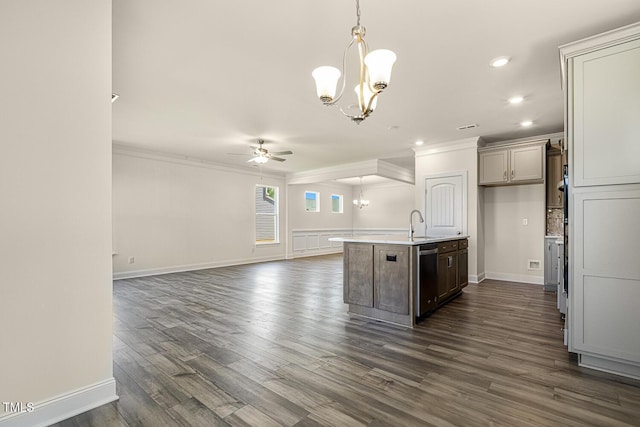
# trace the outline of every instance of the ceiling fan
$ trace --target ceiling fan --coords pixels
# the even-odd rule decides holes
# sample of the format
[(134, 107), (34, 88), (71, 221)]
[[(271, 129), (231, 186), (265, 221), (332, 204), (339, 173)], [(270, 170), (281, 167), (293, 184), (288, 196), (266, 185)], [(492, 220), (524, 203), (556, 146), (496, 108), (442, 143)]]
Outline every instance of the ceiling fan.
[(276, 156), (286, 155), (290, 155), (294, 153), (290, 150), (271, 153), (262, 146), (266, 142), (262, 139), (258, 139), (258, 146), (251, 146), (250, 148), (254, 150), (252, 158), (247, 161), (252, 162), (260, 164), (266, 163), (267, 161), (272, 160), (280, 162), (284, 162), (286, 159)]

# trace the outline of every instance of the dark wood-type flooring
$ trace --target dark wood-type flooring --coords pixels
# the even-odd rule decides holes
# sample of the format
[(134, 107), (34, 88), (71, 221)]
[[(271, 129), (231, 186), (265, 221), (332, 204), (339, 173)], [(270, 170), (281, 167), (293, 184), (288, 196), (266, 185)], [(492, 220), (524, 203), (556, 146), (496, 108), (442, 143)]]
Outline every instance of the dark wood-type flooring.
[(561, 322), (553, 293), (545, 293), (541, 286), (492, 281), (466, 287), (464, 293), (411, 330), (355, 317), (350, 319), (342, 300), (342, 256), (327, 256), (115, 281), (114, 286), (114, 373), (120, 400), (59, 423), (55, 426), (280, 426), (362, 426), (498, 426), (607, 426), (640, 425), (640, 382), (578, 367), (575, 356), (569, 354), (562, 343)]

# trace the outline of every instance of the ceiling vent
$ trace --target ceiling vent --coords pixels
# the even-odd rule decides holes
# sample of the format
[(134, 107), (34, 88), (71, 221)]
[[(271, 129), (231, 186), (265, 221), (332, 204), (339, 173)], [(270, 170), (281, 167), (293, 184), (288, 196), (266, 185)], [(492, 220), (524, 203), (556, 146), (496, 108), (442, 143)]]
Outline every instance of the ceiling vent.
[(457, 128), (457, 130), (465, 130), (475, 128), (479, 127), (478, 126), (477, 124), (467, 124), (469, 125), (464, 125)]

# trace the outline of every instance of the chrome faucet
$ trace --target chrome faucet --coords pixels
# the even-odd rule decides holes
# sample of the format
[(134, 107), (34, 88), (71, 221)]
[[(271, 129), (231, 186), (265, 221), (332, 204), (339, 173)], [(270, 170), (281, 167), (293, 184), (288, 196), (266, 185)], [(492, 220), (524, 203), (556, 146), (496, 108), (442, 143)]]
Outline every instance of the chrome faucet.
[(413, 225), (413, 214), (416, 213), (419, 215), (419, 219), (422, 224), (424, 221), (423, 217), (420, 211), (416, 209), (413, 209), (410, 214), (410, 218), (409, 223), (410, 221), (409, 230), (409, 239), (413, 239), (414, 230)]

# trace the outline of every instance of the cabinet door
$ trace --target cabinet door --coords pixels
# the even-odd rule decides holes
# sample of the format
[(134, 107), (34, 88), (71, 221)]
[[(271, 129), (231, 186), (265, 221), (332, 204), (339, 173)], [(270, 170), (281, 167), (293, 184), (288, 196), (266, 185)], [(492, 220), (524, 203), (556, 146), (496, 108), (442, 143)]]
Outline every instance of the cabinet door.
[(409, 294), (410, 290), (409, 279), (409, 247), (396, 245), (374, 245), (374, 307), (378, 309), (400, 314), (409, 314)]
[(544, 178), (543, 145), (536, 145), (510, 149), (510, 182), (529, 181), (538, 181), (542, 182)]
[(459, 288), (461, 289), (468, 285), (468, 249), (461, 249), (458, 254), (458, 278)]
[(344, 252), (344, 273), (343, 282), (344, 302), (349, 304), (360, 305), (369, 307), (373, 306), (373, 244), (345, 243)]
[(458, 255), (456, 251), (440, 254), (438, 256), (438, 302), (440, 303), (445, 299), (457, 292), (459, 288), (458, 277)]
[(449, 295), (453, 295), (459, 291), (460, 287), (458, 275), (458, 253), (454, 252), (449, 254), (447, 275), (448, 277)]
[(508, 150), (497, 150), (493, 151), (480, 152), (478, 156), (479, 160), (479, 185), (498, 184), (506, 183), (508, 180)]
[(563, 208), (563, 192), (558, 190), (558, 184), (562, 179), (562, 157), (560, 153), (547, 156), (546, 183), (547, 208)]
[(448, 279), (448, 254), (438, 254), (437, 284), (437, 293), (438, 303), (442, 302), (447, 297), (449, 292)]
[(552, 258), (553, 254), (552, 250), (553, 242), (553, 238), (545, 238), (545, 245), (544, 268), (544, 284), (546, 289), (553, 285), (552, 274)]
[(622, 43), (573, 58), (573, 98), (569, 112), (569, 130), (573, 132), (573, 154), (572, 159), (573, 185), (577, 187), (584, 186), (640, 183), (640, 163), (638, 159), (639, 153), (640, 129), (637, 124), (640, 112), (640, 39), (629, 42)]

